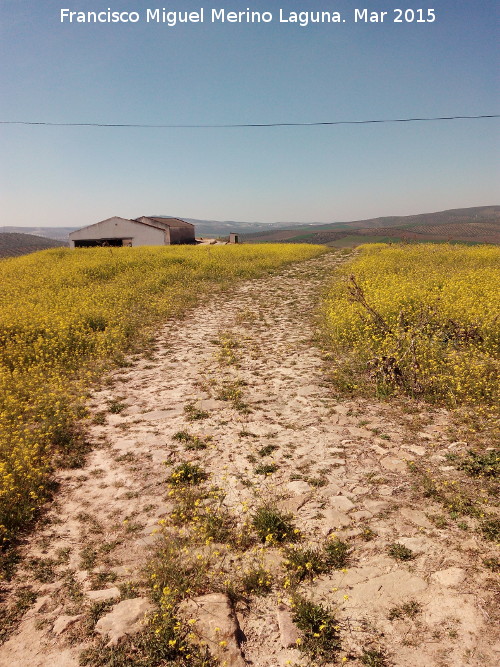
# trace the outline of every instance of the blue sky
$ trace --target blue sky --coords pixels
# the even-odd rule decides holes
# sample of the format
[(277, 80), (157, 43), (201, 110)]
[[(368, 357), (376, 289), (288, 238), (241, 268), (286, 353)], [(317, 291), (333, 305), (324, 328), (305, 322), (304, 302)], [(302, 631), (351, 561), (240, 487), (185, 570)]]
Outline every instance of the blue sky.
[[(429, 2), (337, 1), (333, 3), (288, 1), (172, 2), (93, 0), (0, 0), (1, 47), (0, 52), (0, 120), (67, 122), (187, 124), (302, 122), (484, 114), (499, 113), (498, 51), (496, 44), (497, 3), (492, 0), (433, 0)], [(2, 225), (84, 226), (113, 215), (166, 214), (192, 218), (271, 221), (338, 221), (498, 203), (499, 162), (498, 119), (354, 126), (218, 129), (77, 128), (0, 125), (0, 175)], [(144, 22), (132, 24), (60, 24), (60, 8), (85, 11), (138, 11), (143, 19), (146, 9), (166, 6), (169, 11), (205, 10), (205, 22), (171, 27)], [(211, 9), (271, 11), (275, 20), (267, 24), (212, 24), (209, 19)], [(300, 26), (278, 22), (280, 6), (288, 16), (289, 11), (339, 11), (346, 23)], [(435, 23), (394, 24), (394, 7), (435, 9)], [(354, 24), (354, 7), (389, 12), (383, 23)]]

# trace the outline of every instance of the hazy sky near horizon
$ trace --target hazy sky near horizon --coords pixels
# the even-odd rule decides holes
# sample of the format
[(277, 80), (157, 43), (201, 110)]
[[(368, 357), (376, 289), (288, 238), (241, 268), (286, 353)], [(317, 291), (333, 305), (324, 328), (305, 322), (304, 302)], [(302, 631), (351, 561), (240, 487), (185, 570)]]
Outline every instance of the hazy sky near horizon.
[[(366, 1), (307, 2), (266, 0), (221, 2), (187, 1), (156, 3), (146, 0), (0, 0), (0, 121), (166, 124), (209, 124), (309, 122), (491, 114), (500, 113), (496, 30), (499, 14), (496, 0)], [(115, 215), (126, 217), (156, 214), (219, 220), (329, 222), (387, 215), (399, 215), (499, 203), (499, 119), (482, 119), (419, 123), (259, 128), (121, 128), (0, 125), (0, 178), (2, 225), (81, 226)], [(139, 12), (138, 23), (60, 23), (60, 10), (104, 12)], [(146, 8), (173, 11), (204, 11), (204, 23), (169, 25), (146, 22)], [(338, 11), (346, 22), (300, 25), (278, 21), (281, 7), (285, 18), (292, 11)], [(211, 10), (241, 11), (272, 12), (272, 23), (211, 23)], [(424, 18), (433, 7), (436, 22), (393, 23), (397, 8), (422, 9)], [(383, 23), (354, 22), (354, 8), (388, 12)]]

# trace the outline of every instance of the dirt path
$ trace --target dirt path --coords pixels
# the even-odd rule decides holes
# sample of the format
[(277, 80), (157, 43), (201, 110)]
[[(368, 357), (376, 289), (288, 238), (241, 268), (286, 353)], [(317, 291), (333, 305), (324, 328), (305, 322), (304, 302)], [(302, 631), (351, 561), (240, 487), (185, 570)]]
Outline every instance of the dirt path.
[[(398, 414), (386, 405), (363, 401), (335, 401), (327, 382), (320, 350), (313, 344), (313, 315), (324, 280), (340, 258), (331, 254), (288, 268), (276, 275), (238, 284), (232, 290), (198, 306), (184, 321), (168, 323), (159, 334), (155, 350), (116, 372), (90, 402), (95, 420), (90, 433), (97, 444), (83, 469), (59, 473), (60, 491), (47, 519), (26, 546), (24, 562), (11, 585), (10, 605), (21, 604), (23, 590), (34, 602), (9, 640), (0, 649), (0, 666), (78, 666), (78, 655), (89, 639), (82, 634), (80, 615), (85, 606), (115, 596), (130, 597), (154, 541), (158, 521), (171, 510), (166, 483), (167, 471), (184, 460), (199, 462), (228, 493), (228, 506), (237, 513), (255, 505), (259, 498), (274, 497), (295, 516), (296, 524), (310, 542), (318, 543), (333, 531), (353, 547), (349, 567), (304, 584), (312, 598), (332, 605), (342, 623), (342, 643), (350, 664), (362, 664), (355, 656), (385, 653), (389, 664), (408, 666), (494, 665), (500, 648), (492, 639), (490, 578), (479, 565), (481, 544), (474, 535), (429, 520), (442, 514), (442, 508), (412, 491), (413, 479), (405, 460), (431, 460), (444, 467), (442, 452), (450, 445), (445, 436), (446, 413)], [(276, 616), (278, 591), (238, 609), (238, 620), (245, 639), (241, 647), (247, 663), (259, 667), (305, 664), (297, 648), (283, 648)], [(200, 437), (212, 437), (208, 449), (189, 451), (171, 436), (185, 430)], [(405, 561), (389, 556), (388, 547), (396, 542), (411, 550), (412, 558)], [(191, 403), (194, 410), (209, 412), (206, 418), (192, 421), (185, 407)], [(275, 471), (267, 475), (256, 472), (262, 464), (275, 464)]]

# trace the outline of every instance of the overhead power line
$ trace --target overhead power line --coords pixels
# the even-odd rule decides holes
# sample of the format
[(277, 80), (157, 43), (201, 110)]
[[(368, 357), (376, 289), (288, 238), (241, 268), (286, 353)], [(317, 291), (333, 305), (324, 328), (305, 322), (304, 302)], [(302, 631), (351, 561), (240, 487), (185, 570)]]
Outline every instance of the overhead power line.
[(327, 126), (344, 125), (352, 125), (419, 122), (459, 120), (469, 120), (499, 118), (500, 114), (491, 114), (487, 115), (462, 115), (442, 117), (429, 117), (361, 120), (348, 120), (316, 122), (293, 122), (259, 123), (219, 124), (150, 124), (128, 123), (100, 123), (68, 122), (22, 121), (0, 121), (1, 125), (20, 125), (43, 126), (72, 127), (141, 128), (151, 128), (155, 129), (168, 128), (174, 129), (191, 128), (205, 129), (210, 128), (250, 128), (283, 127)]

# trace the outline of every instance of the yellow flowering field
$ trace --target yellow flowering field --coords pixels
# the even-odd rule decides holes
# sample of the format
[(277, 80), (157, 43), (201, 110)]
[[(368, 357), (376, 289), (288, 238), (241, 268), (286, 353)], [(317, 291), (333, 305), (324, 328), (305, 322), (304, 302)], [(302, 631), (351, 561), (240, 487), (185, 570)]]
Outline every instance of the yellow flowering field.
[(362, 387), (375, 386), (380, 396), (398, 392), (420, 397), (453, 407), (466, 406), (496, 406), (499, 400), (500, 286), (500, 248), (493, 246), (432, 245), (428, 244), (404, 245), (369, 244), (362, 247), (359, 255), (351, 262), (338, 270), (326, 301), (326, 327), (330, 343), (335, 351), (334, 374), (339, 385), (350, 391), (359, 391)]
[(127, 350), (145, 348), (152, 324), (179, 314), (216, 286), (228, 286), (236, 280), (260, 275), (289, 262), (303, 260), (325, 252), (325, 248), (316, 245), (263, 245), (182, 247), (98, 248), (71, 250), (58, 248), (0, 262), (0, 542), (8, 542), (18, 528), (31, 518), (47, 497), (49, 478), (56, 457), (70, 454), (76, 438), (81, 438), (76, 425), (84, 410), (84, 403), (89, 387), (104, 370), (117, 363)]

